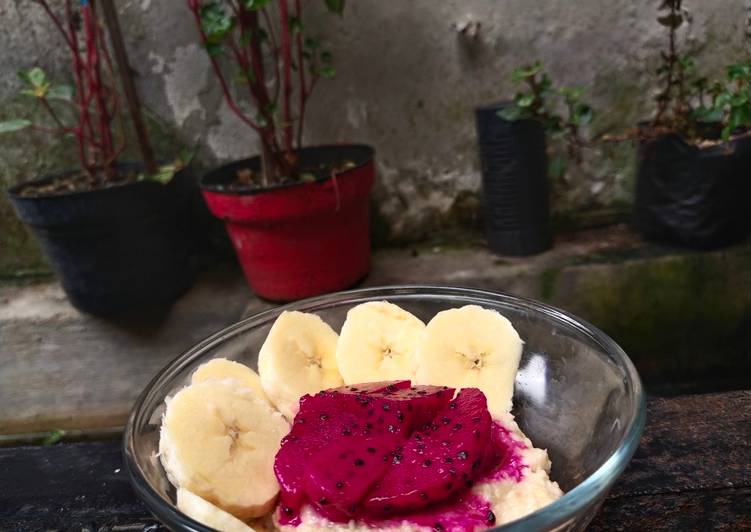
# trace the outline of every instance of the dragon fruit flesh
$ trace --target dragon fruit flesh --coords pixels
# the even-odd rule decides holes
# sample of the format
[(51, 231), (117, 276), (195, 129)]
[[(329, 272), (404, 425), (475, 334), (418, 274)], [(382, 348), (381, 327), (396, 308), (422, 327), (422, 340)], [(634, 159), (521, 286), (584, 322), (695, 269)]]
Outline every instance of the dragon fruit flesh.
[(391, 434), (372, 436), (361, 436), (355, 435), (333, 441), (312, 458), (307, 467), (307, 473), (303, 481), (306, 495), (318, 512), (333, 521), (345, 521), (355, 514), (359, 502), (376, 481), (384, 474), (393, 451), (401, 441)]
[[(294, 420), (289, 434), (283, 439), (275, 460), (274, 470), (281, 487), (281, 510), (284, 521), (293, 522), (306, 498), (315, 504), (321, 512), (331, 519), (344, 520), (353, 513), (353, 501), (361, 498), (366, 490), (383, 474), (383, 470), (368, 468), (358, 473), (341, 493), (329, 483), (324, 474), (326, 456), (353, 455), (363, 448), (367, 449), (369, 440), (377, 441), (382, 462), (385, 455), (391, 453), (419, 426), (423, 425), (448, 404), (455, 390), (445, 387), (423, 386), (411, 388), (409, 381), (374, 383), (345, 387), (304, 396), (300, 402), (300, 409)], [(310, 460), (320, 453), (325, 455), (319, 460)], [(321, 497), (332, 504), (318, 504)], [(312, 497), (306, 493), (306, 487), (311, 489)]]
[(413, 433), (398, 453), (393, 455), (392, 464), (362, 502), (362, 514), (372, 517), (386, 517), (407, 511), (414, 511), (446, 499), (472, 486), (473, 479), (480, 473), (490, 436), (491, 418), (488, 412), (486, 398), (482, 392), (473, 388), (462, 389), (450, 404), (435, 415), (433, 421)]

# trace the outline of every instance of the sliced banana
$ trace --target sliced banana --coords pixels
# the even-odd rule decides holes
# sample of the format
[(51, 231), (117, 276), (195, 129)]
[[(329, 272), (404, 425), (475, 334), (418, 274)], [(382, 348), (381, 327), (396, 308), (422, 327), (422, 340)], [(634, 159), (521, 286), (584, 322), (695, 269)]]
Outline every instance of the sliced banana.
[(337, 367), (335, 356), (338, 334), (317, 315), (295, 311), (285, 311), (275, 321), (259, 353), (258, 364), (261, 384), (267, 396), (276, 407), (288, 420), (292, 420), (298, 409), (300, 397), (306, 394), (312, 394), (324, 389), (341, 386), (343, 383)]
[(495, 419), (511, 410), (514, 382), (521, 356), (523, 343), (510, 321), (497, 312), (474, 305), (438, 312), (427, 325), (423, 340), (418, 351), (418, 365), (415, 382), (421, 384), (445, 385), (459, 388), (466, 387), (477, 387), (486, 395), (490, 412)]
[(177, 489), (177, 508), (190, 517), (203, 524), (220, 532), (256, 532), (254, 529), (235, 517), (195, 494), (183, 488)]
[(415, 316), (394, 304), (384, 301), (360, 304), (349, 310), (341, 331), (336, 351), (336, 362), (345, 384), (351, 384), (378, 381), (412, 379), (417, 366), (417, 351), (425, 329), (425, 324)]
[(260, 378), (258, 374), (249, 367), (243, 364), (223, 358), (217, 358), (203, 364), (196, 369), (191, 378), (191, 383), (194, 384), (210, 380), (223, 380), (230, 379), (238, 382), (249, 389), (259, 397), (267, 401), (269, 401), (261, 385)]
[(159, 446), (160, 458), (170, 480), (174, 485), (188, 490), (240, 519), (258, 517), (270, 511), (280, 488), (273, 472), (274, 459), (282, 438), (290, 430), (287, 421), (266, 402), (255, 395), (248, 389), (231, 382), (214, 380), (194, 384), (182, 389), (168, 402), (162, 424)]

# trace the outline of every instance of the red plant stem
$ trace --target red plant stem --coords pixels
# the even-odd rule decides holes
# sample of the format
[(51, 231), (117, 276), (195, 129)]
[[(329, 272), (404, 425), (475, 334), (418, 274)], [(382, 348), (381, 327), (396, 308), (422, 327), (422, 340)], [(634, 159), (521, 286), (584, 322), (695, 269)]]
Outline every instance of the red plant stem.
[[(224, 98), (226, 104), (240, 120), (260, 134), (261, 134), (261, 128), (244, 114), (237, 105), (232, 96), (225, 78), (217, 61), (211, 54), (208, 54), (212, 68), (219, 82)], [(190, 8), (193, 13), (201, 41), (205, 48), (207, 42), (206, 33), (202, 30), (198, 2), (188, 2)]]
[(105, 171), (106, 177), (111, 177), (111, 168), (104, 167), (104, 161), (108, 160), (113, 150), (110, 127), (110, 118), (105, 99), (101, 76), (99, 52), (100, 43), (97, 38), (96, 21), (91, 0), (89, 2), (81, 6), (85, 35), (87, 58), (86, 73), (89, 91), (93, 95), (98, 118), (98, 135), (102, 148), (101, 157), (98, 162), (98, 166)]
[(40, 4), (59, 31), (63, 36), (66, 41), (67, 45), (71, 48), (75, 48), (76, 46), (74, 33), (69, 35), (64, 28), (62, 22), (59, 18), (51, 9), (48, 4), (46, 0), (34, 0), (39, 4)]
[(292, 152), (292, 140), (293, 126), (291, 116), (291, 107), (290, 100), (292, 91), (291, 72), (292, 53), (287, 0), (279, 0), (280, 46), (280, 50), (282, 61), (282, 71), (283, 75), (282, 90), (282, 112), (283, 144), (286, 152)]
[(274, 84), (274, 93), (273, 100), (274, 102), (278, 101), (281, 84), (281, 80), (279, 64), (279, 49), (275, 32), (269, 15), (266, 9), (262, 11), (270, 39), (270, 47), (272, 54), (272, 63), (274, 66), (275, 73)]
[(83, 170), (93, 180), (93, 171), (90, 160), (87, 153), (87, 144), (84, 139), (85, 135), (85, 129), (88, 125), (91, 134), (93, 134), (88, 111), (88, 99), (83, 81), (83, 64), (78, 46), (74, 17), (72, 9), (71, 0), (66, 0), (66, 16), (70, 38), (70, 44), (76, 88), (76, 98), (79, 111), (78, 122), (73, 131), (76, 142), (79, 160)]
[[(271, 112), (270, 107), (271, 102), (266, 82), (266, 74), (264, 65), (260, 39), (253, 37), (250, 42), (250, 55), (251, 65), (253, 69), (253, 77), (255, 81), (256, 91), (257, 96), (260, 106), (259, 110), (261, 114), (265, 116), (270, 135), (275, 139), (276, 135), (273, 112)], [(260, 32), (260, 27), (258, 13), (254, 11), (249, 13), (247, 18), (248, 22), (249, 30), (252, 36), (257, 36)]]
[[(253, 37), (250, 41), (251, 62), (254, 72), (254, 77), (258, 86), (258, 93), (260, 105), (260, 111), (266, 113), (267, 125), (265, 129), (265, 136), (262, 136), (263, 157), (263, 175), (265, 183), (268, 184), (269, 180), (281, 175), (288, 175), (291, 169), (289, 161), (280, 154), (280, 149), (277, 140), (276, 128), (273, 112), (269, 109), (271, 102), (266, 82), (266, 75), (263, 62), (263, 56), (261, 48), (261, 39)], [(260, 35), (260, 23), (258, 13), (254, 11), (248, 14), (248, 25), (252, 36)], [(278, 53), (274, 52), (277, 86), (279, 78)], [(273, 102), (277, 103), (278, 93), (274, 98)], [(264, 12), (268, 24), (268, 15)]]
[[(306, 104), (308, 96), (306, 88), (305, 69), (304, 64), (303, 49), (302, 32), (298, 32), (296, 36), (297, 66), (299, 82), (298, 92), (299, 98), (297, 133), (296, 145), (298, 150), (302, 148), (302, 138), (304, 126), (304, 120)], [(294, 0), (295, 4), (295, 15), (300, 21), (302, 13), (300, 0)]]
[(76, 34), (72, 9), (71, 0), (66, 0), (65, 10), (67, 25), (67, 31), (63, 26), (61, 21), (56, 17), (47, 4), (46, 0), (38, 0), (59, 30), (63, 35), (71, 53), (73, 70), (76, 86), (76, 97), (79, 113), (78, 118), (78, 122), (72, 130), (75, 141), (77, 154), (82, 171), (87, 174), (90, 178), (93, 178), (93, 173), (86, 150), (86, 142), (84, 139), (84, 123), (87, 116), (87, 112), (86, 108), (83, 104), (84, 100), (84, 89), (82, 79), (82, 67)]
[[(119, 140), (116, 148), (114, 148), (109, 160), (105, 162), (105, 166), (112, 165), (126, 147), (126, 137), (124, 120), (123, 115), (120, 109), (120, 104), (118, 94), (116, 90), (111, 90), (108, 95), (111, 107), (111, 116), (116, 117), (118, 122)], [(106, 44), (102, 48), (102, 53), (107, 70), (107, 75), (111, 83), (114, 85), (115, 79), (115, 70), (109, 53)], [(105, 42), (105, 37), (102, 28), (98, 26), (101, 42)], [(145, 166), (148, 172), (150, 166), (147, 162)], [(156, 172), (156, 166), (155, 164), (152, 171)], [(148, 143), (148, 136), (146, 138)]]
[(243, 76), (245, 81), (248, 86), (250, 96), (252, 101), (258, 106), (258, 97), (255, 90), (255, 83), (250, 73), (250, 62), (243, 50), (238, 45), (231, 35), (228, 39), (230, 48), (232, 51), (236, 61), (240, 67)]

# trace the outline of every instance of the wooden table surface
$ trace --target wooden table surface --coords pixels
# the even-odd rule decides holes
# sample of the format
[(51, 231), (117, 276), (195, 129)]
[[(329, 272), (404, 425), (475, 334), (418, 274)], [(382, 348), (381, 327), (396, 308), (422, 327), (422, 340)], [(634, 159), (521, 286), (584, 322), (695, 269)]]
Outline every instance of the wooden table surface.
[[(649, 400), (646, 428), (640, 446), (627, 470), (612, 491), (589, 530), (670, 531), (699, 530), (751, 531), (751, 391), (734, 392)], [(0, 531), (70, 530), (83, 531), (151, 531), (164, 530), (134, 495), (123, 467), (120, 441), (59, 444), (47, 447), (0, 447)]]

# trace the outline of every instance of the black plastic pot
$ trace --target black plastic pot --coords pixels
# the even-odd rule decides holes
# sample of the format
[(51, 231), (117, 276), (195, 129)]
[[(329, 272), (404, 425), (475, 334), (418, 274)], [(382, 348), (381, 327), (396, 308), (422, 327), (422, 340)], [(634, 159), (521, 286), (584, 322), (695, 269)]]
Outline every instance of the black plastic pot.
[(687, 143), (676, 135), (668, 135), (657, 139), (641, 142), (639, 149), (633, 223), (636, 230), (646, 239), (700, 249), (718, 248), (742, 241), (748, 237), (751, 226), (750, 206), (751, 194), (751, 139), (744, 138), (701, 149)]
[(498, 103), (478, 108), (475, 112), (482, 176), (486, 236), (489, 248), (497, 254), (522, 256), (541, 252), (551, 248), (552, 240), (550, 224), (548, 166), (544, 128), (539, 122), (532, 120), (507, 121), (498, 116), (497, 112), (508, 104)]
[[(22, 191), (32, 183), (40, 184), (54, 180), (54, 176), (20, 184), (9, 190), (8, 195), (20, 219), (31, 228), (72, 304), (81, 311), (101, 316), (112, 315), (171, 302), (188, 288), (192, 279), (189, 263), (189, 241), (186, 229), (189, 188), (187, 170), (182, 170), (166, 185), (146, 181), (82, 192), (33, 196), (21, 195)], [(120, 168), (138, 168), (133, 164), (123, 164)]]

